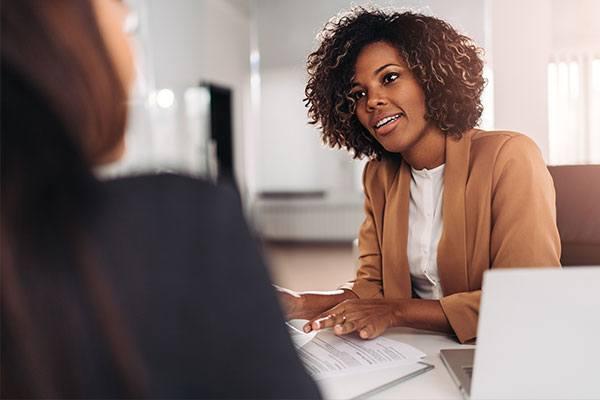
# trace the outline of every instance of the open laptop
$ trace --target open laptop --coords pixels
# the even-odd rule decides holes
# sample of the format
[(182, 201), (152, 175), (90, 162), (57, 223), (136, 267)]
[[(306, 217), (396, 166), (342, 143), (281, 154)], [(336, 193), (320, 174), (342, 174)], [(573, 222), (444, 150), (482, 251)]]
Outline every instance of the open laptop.
[(478, 399), (600, 399), (600, 266), (586, 267), (512, 269), (489, 270), (484, 276), (476, 349), (449, 349), (440, 351), (441, 357), (465, 398)]

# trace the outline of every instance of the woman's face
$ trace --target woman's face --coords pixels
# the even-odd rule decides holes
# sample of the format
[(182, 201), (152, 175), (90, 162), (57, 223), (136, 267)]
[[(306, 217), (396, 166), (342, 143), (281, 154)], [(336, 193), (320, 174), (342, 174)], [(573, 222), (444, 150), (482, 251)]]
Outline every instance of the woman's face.
[(135, 78), (135, 65), (133, 59), (133, 53), (130, 39), (124, 28), (129, 11), (127, 7), (122, 1), (116, 0), (93, 0), (94, 8), (96, 12), (97, 20), (102, 35), (117, 72), (126, 90), (130, 90)]
[[(125, 30), (125, 24), (129, 11), (127, 7), (122, 1), (116, 0), (93, 0), (93, 5), (95, 10), (99, 28), (116, 71), (126, 92), (129, 93), (135, 79), (135, 66), (131, 42), (129, 37)], [(98, 161), (98, 164), (107, 164), (121, 159), (125, 152), (125, 139), (123, 134), (123, 137), (114, 150), (107, 154), (103, 159)]]
[(421, 87), (396, 49), (386, 42), (376, 42), (364, 47), (358, 55), (355, 66), (355, 75), (352, 83), (351, 96), (356, 100), (356, 107), (355, 112), (359, 121), (387, 151), (395, 153), (402, 153), (410, 150), (425, 134), (432, 125), (425, 119), (426, 110), (425, 101), (425, 95)]

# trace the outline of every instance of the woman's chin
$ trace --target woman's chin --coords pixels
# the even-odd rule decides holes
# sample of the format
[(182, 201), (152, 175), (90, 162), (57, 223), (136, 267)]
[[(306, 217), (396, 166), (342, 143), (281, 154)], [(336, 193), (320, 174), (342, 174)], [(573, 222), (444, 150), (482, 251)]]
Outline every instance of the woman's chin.
[(406, 151), (408, 147), (405, 143), (385, 143), (385, 144), (380, 142), (380, 143), (385, 150), (390, 153), (402, 153)]

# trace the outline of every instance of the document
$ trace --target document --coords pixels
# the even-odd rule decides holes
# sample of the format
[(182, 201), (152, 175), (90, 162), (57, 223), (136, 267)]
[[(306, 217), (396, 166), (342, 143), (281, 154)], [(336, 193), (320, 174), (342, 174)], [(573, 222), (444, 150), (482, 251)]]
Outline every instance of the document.
[(306, 334), (297, 328), (301, 323), (296, 320), (288, 323), (297, 351), (307, 370), (315, 380), (337, 377), (352, 374), (360, 374), (380, 369), (409, 366), (416, 364), (425, 356), (423, 352), (407, 344), (383, 337), (379, 337), (371, 340), (364, 340), (354, 335), (336, 336), (331, 329)]
[(290, 336), (296, 348), (300, 348), (306, 344), (315, 337), (318, 331), (314, 331), (307, 333), (303, 332), (302, 327), (308, 321), (304, 320), (292, 320), (286, 322)]

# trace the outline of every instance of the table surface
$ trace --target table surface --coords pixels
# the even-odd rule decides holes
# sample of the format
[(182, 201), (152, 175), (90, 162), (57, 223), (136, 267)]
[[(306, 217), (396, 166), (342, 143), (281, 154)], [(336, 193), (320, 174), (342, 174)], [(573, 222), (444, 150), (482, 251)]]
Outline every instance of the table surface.
[[(439, 355), (440, 349), (455, 348), (473, 348), (473, 345), (462, 345), (454, 338), (444, 334), (407, 328), (393, 328), (385, 332), (385, 337), (412, 345), (428, 355), (422, 361), (434, 365), (434, 369), (396, 385), (369, 398), (382, 399), (462, 399), (461, 393), (449, 374)], [(318, 382), (325, 398), (347, 398), (359, 395), (373, 387), (372, 377), (366, 376), (341, 377)], [(381, 373), (374, 372), (373, 377), (381, 375)]]

